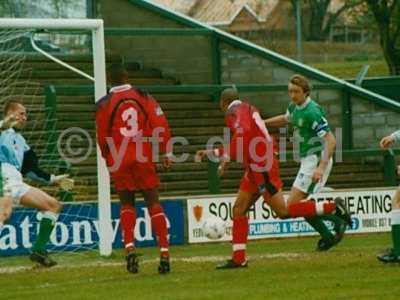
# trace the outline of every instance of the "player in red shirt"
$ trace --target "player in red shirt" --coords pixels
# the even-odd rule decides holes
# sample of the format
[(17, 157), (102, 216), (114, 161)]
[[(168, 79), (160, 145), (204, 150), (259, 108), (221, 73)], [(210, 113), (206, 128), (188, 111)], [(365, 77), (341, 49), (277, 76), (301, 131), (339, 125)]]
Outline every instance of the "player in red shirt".
[(232, 236), (233, 252), (232, 259), (218, 266), (217, 269), (222, 269), (243, 267), (247, 267), (246, 252), (246, 247), (248, 235), (248, 220), (247, 213), (249, 209), (257, 200), (262, 195), (264, 199), (273, 209), (280, 216), (287, 216), (286, 207), (281, 189), (283, 185), (279, 175), (279, 162), (277, 158), (277, 148), (274, 140), (267, 130), (257, 109), (253, 106), (246, 102), (239, 100), (239, 95), (235, 89), (225, 89), (221, 95), (220, 106), (222, 111), (225, 112), (225, 122), (231, 133), (230, 143), (228, 147), (222, 147), (210, 150), (201, 150), (197, 152), (197, 156), (201, 158), (207, 155), (213, 155), (220, 158), (219, 175), (223, 175), (226, 165), (229, 160), (235, 160), (244, 164), (245, 172), (240, 182), (240, 188), (233, 209), (233, 227)]
[[(213, 155), (219, 157), (220, 161), (218, 172), (221, 177), (229, 160), (235, 160), (244, 164), (245, 172), (241, 180), (238, 194), (233, 207), (233, 223), (232, 234), (233, 254), (231, 259), (217, 267), (217, 269), (225, 269), (247, 267), (246, 252), (246, 247), (248, 235), (248, 221), (247, 212), (262, 194), (265, 201), (281, 219), (303, 217), (316, 213), (314, 201), (308, 200), (304, 201), (300, 204), (296, 203), (287, 206), (282, 193), (282, 183), (279, 173), (278, 149), (273, 138), (269, 133), (257, 109), (248, 103), (240, 100), (235, 88), (226, 89), (221, 93), (220, 108), (225, 114), (225, 122), (231, 133), (230, 144), (226, 147), (198, 151), (197, 155), (200, 159), (207, 155)], [(322, 215), (337, 213), (335, 203), (325, 202), (321, 204), (322, 210), (317, 212)], [(303, 208), (311, 205), (315, 208), (312, 211)]]
[(159, 273), (164, 274), (170, 272), (169, 255), (169, 245), (167, 224), (163, 209), (159, 201), (158, 189), (160, 181), (156, 171), (155, 158), (152, 154), (158, 152), (155, 145), (163, 156), (163, 165), (167, 170), (171, 164), (170, 156), (172, 150), (169, 143), (171, 136), (167, 120), (161, 108), (155, 99), (128, 84), (128, 74), (123, 65), (118, 64), (110, 67), (108, 71), (108, 81), (113, 87), (108, 94), (96, 103), (97, 140), (113, 181), (121, 203), (120, 217), (122, 233), (126, 251), (127, 268), (129, 272), (138, 273), (138, 259), (135, 251), (134, 238), (134, 230), (136, 222), (135, 199), (135, 191), (142, 191), (151, 219), (152, 227), (156, 234), (160, 249), (160, 264), (158, 268)]

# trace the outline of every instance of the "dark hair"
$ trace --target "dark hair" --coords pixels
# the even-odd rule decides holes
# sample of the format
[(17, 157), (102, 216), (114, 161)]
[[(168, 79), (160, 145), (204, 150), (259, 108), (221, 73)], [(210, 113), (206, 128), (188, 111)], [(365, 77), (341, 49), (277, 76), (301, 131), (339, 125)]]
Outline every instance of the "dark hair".
[(311, 90), (311, 85), (308, 79), (302, 75), (296, 74), (292, 76), (289, 81), (290, 83), (298, 86), (302, 88), (303, 92), (308, 95), (310, 94)]
[(14, 100), (9, 100), (4, 104), (4, 108), (3, 111), (5, 117), (11, 109), (12, 110), (18, 105), (24, 105), (22, 101), (21, 100), (13, 99)]
[(112, 83), (123, 83), (123, 82), (127, 76), (128, 72), (127, 72), (126, 68), (123, 63), (114, 63), (108, 67), (107, 70), (107, 75)]
[(226, 104), (229, 104), (235, 100), (238, 100), (239, 98), (239, 94), (236, 88), (236, 86), (232, 85), (233, 86), (229, 88), (225, 88), (221, 93), (220, 97), (220, 101), (221, 101)]

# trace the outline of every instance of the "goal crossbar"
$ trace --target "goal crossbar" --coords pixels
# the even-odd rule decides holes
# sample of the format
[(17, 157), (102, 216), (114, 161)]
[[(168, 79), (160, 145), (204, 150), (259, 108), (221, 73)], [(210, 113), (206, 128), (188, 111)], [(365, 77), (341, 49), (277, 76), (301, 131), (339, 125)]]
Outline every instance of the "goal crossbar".
[(40, 29), (68, 29), (75, 30), (79, 29), (94, 30), (99, 29), (103, 27), (103, 20), (99, 19), (40, 19), (18, 18), (0, 18), (0, 28), (27, 29), (31, 28)]

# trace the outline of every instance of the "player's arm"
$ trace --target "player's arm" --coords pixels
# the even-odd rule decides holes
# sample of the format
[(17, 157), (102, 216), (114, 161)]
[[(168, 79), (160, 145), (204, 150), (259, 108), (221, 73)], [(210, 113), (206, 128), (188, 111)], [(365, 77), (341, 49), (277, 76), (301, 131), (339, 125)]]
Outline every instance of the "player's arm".
[(170, 144), (171, 134), (169, 124), (165, 115), (163, 111), (160, 106), (155, 99), (150, 96), (150, 100), (148, 105), (148, 109), (149, 113), (148, 115), (153, 132), (157, 129), (160, 139), (160, 147), (159, 149), (161, 153), (166, 154), (172, 154), (172, 149)]
[(321, 181), (323, 174), (331, 159), (335, 150), (336, 145), (336, 141), (335, 137), (331, 131), (328, 123), (324, 116), (319, 114), (313, 114), (312, 117), (312, 128), (317, 136), (324, 140), (324, 149), (322, 153), (320, 161), (317, 168), (314, 172), (312, 179), (316, 182)]
[(221, 146), (217, 148), (213, 149), (203, 150), (198, 151), (196, 154), (197, 161), (201, 161), (204, 156), (209, 156), (207, 157), (213, 156), (219, 158), (220, 164), (218, 170), (219, 177), (223, 175), (225, 170), (227, 167), (230, 160), (234, 160), (237, 158), (238, 152), (237, 154), (238, 142), (239, 138), (243, 138), (243, 130), (237, 130), (240, 126), (236, 121), (236, 117), (233, 113), (226, 118), (226, 124), (231, 131), (232, 135), (229, 145), (227, 147)]
[(266, 126), (269, 127), (282, 127), (286, 126), (289, 122), (289, 119), (287, 114), (284, 114), (269, 118), (268, 118), (264, 120)]
[(322, 154), (321, 159), (318, 166), (315, 170), (313, 174), (312, 179), (315, 183), (321, 180), (323, 176), (324, 172), (328, 165), (333, 155), (336, 145), (336, 140), (333, 134), (329, 131), (323, 136), (324, 142), (325, 140), (324, 146), (324, 150)]
[(156, 100), (149, 95), (149, 100), (147, 110), (150, 123), (153, 130), (153, 135), (157, 135), (159, 139), (159, 150), (161, 154), (163, 154), (162, 161), (164, 169), (169, 169), (172, 163), (173, 147), (172, 143), (170, 142), (171, 138), (171, 133), (168, 121), (165, 115), (160, 106)]
[(25, 176), (37, 182), (44, 184), (56, 184), (69, 177), (70, 176), (66, 174), (58, 175), (51, 174), (43, 170), (39, 167), (38, 160), (36, 153), (31, 149), (30, 149), (24, 153), (23, 164), (22, 163), (21, 173)]
[(223, 145), (218, 148), (214, 150), (214, 154), (221, 159), (221, 161), (237, 160), (238, 150), (241, 151), (244, 149), (238, 149), (238, 140), (241, 139), (241, 144), (243, 144), (243, 134), (244, 132), (242, 124), (240, 124), (240, 120), (237, 118), (235, 114), (231, 114), (226, 117), (225, 122), (226, 120), (226, 126), (230, 129), (232, 136), (229, 144), (226, 148)]
[(322, 156), (320, 161), (319, 166), (321, 169), (325, 170), (330, 160), (333, 156), (335, 149), (336, 145), (336, 141), (335, 137), (330, 130), (323, 136), (324, 142), (325, 140), (324, 147), (324, 152)]
[(400, 130), (397, 131), (391, 134), (391, 136), (396, 144), (397, 143), (400, 141)]
[(380, 146), (382, 149), (386, 149), (390, 147), (396, 143), (398, 143), (400, 140), (400, 130), (399, 130), (395, 132), (394, 132), (390, 135), (383, 138), (382, 139), (380, 142)]
[(214, 149), (210, 149), (200, 150), (196, 151), (195, 162), (201, 162), (204, 157), (206, 156), (210, 158), (213, 157), (218, 157), (219, 159), (218, 175), (221, 177), (224, 173), (227, 167), (229, 162), (229, 158), (226, 156), (221, 156), (218, 154), (222, 153), (220, 148), (216, 148)]

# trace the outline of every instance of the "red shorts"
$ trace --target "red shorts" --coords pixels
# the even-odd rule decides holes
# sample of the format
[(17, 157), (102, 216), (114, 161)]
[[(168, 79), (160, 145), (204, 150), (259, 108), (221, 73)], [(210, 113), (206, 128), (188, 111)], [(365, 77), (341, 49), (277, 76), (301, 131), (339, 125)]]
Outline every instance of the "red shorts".
[(275, 157), (271, 167), (268, 171), (263, 172), (259, 172), (252, 170), (249, 166), (246, 170), (240, 182), (240, 190), (251, 193), (258, 193), (263, 194), (264, 198), (272, 196), (278, 192), (284, 186), (280, 178), (279, 167), (279, 162)]
[(160, 184), (160, 181), (157, 173), (155, 164), (152, 162), (133, 162), (128, 165), (121, 166), (118, 171), (111, 173), (111, 177), (113, 178), (115, 187), (117, 191), (126, 190), (132, 191), (137, 190), (142, 190), (149, 189), (158, 188)]

